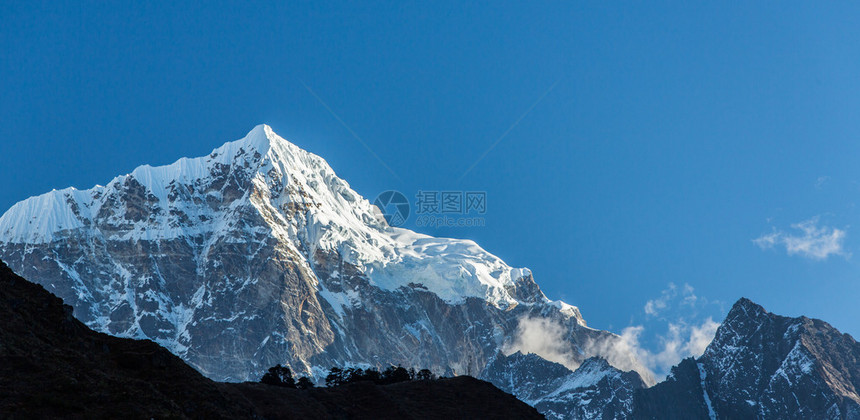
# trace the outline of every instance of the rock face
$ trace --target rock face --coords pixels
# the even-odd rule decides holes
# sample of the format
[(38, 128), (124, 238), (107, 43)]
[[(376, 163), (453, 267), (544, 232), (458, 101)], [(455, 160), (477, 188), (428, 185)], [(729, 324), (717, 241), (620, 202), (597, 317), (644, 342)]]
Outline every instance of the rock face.
[(550, 419), (598, 419), (627, 418), (652, 419), (860, 419), (860, 345), (849, 334), (842, 334), (825, 322), (804, 317), (790, 318), (772, 314), (747, 299), (739, 299), (719, 328), (714, 339), (701, 357), (685, 359), (675, 366), (666, 380), (648, 388), (636, 372), (621, 372), (600, 358), (588, 358), (574, 371), (533, 354), (497, 354), (484, 370), (483, 378), (532, 405)]
[(123, 339), (92, 331), (72, 316), (72, 308), (40, 286), (20, 278), (0, 260), (0, 345), (0, 410), (7, 418), (114, 418), (131, 415), (143, 418), (181, 418), (191, 416), (203, 418), (252, 418), (251, 407), (241, 401), (232, 401), (220, 391), (215, 384), (184, 363), (177, 357), (151, 341)]
[(495, 384), (501, 389), (514, 395), (533, 406), (550, 419), (602, 419), (627, 418), (632, 414), (634, 391), (645, 388), (645, 383), (639, 374), (633, 371), (623, 372), (611, 366), (605, 359), (594, 357), (585, 360), (575, 371), (571, 371), (563, 365), (548, 361), (534, 354), (523, 355), (520, 351), (507, 356), (499, 353), (488, 365), (483, 374), (483, 378)]
[(471, 241), (436, 238), (388, 226), (375, 207), (348, 187), (323, 160), (278, 137), (268, 126), (258, 126), (241, 140), (224, 144), (205, 157), (181, 160), (163, 167), (142, 166), (91, 190), (58, 190), (20, 202), (0, 217), (0, 257), (16, 271), (66, 300), (75, 308), (75, 316), (95, 330), (122, 337), (148, 338), (171, 350), (211, 379), (234, 381), (257, 379), (265, 369), (281, 362), (297, 373), (317, 375), (332, 365), (380, 365), (390, 363), (429, 368), (441, 374), (478, 373), (516, 331), (518, 319), (527, 316), (550, 320), (562, 327), (571, 352), (585, 358), (583, 342), (619, 339), (612, 334), (587, 328), (577, 308), (545, 297), (527, 269), (512, 268)]
[(841, 333), (825, 322), (804, 317), (790, 318), (772, 314), (747, 299), (741, 299), (735, 304), (718, 330), (714, 339), (700, 358), (683, 360), (663, 383), (637, 393), (635, 412), (638, 418), (711, 418), (860, 419), (860, 345), (850, 335)]
[(694, 358), (687, 358), (672, 368), (671, 372), (667, 379), (646, 390), (635, 393), (634, 398), (634, 418), (645, 419), (675, 419), (679, 420), (692, 419), (711, 419), (712, 406), (708, 406), (708, 400), (704, 399), (705, 392), (703, 388), (699, 369)]
[(240, 419), (431, 418), (542, 418), (537, 411), (488, 383), (468, 377), (404, 382), (381, 386), (366, 382), (337, 387), (305, 390), (290, 389), (253, 383), (216, 383), (204, 377), (165, 349), (150, 341), (119, 338), (92, 331), (71, 315), (72, 309), (40, 286), (18, 277), (0, 260), (0, 359), (0, 411), (4, 418), (155, 418)]
[[(651, 374), (635, 362), (633, 355), (599, 354), (621, 337), (587, 327), (577, 308), (545, 297), (527, 269), (511, 267), (471, 241), (431, 237), (388, 226), (376, 207), (353, 191), (323, 160), (282, 139), (265, 126), (258, 126), (241, 140), (224, 144), (207, 156), (181, 160), (163, 167), (143, 166), (89, 190), (64, 189), (21, 201), (0, 217), (0, 256), (11, 268), (74, 305), (76, 317), (95, 330), (122, 337), (150, 339), (172, 351), (209, 378), (231, 381), (256, 380), (270, 366), (283, 363), (297, 374), (319, 376), (331, 366), (385, 366), (389, 363), (434, 370), (438, 375), (467, 374), (479, 376), (520, 397), (552, 418), (860, 418), (860, 348), (854, 339), (815, 319), (777, 317), (744, 298), (737, 302), (702, 357), (681, 361), (667, 380), (650, 388)], [(509, 354), (524, 319), (552, 326), (576, 371), (533, 355)], [(639, 372), (621, 372), (596, 355)]]

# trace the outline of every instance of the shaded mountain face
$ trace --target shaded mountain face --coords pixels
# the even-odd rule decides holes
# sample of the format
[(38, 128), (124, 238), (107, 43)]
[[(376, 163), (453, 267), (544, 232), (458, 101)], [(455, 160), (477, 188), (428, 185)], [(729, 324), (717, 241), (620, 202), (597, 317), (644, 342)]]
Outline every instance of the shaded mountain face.
[(597, 357), (586, 359), (575, 371), (571, 371), (563, 365), (548, 361), (536, 355), (517, 352), (507, 356), (500, 353), (489, 363), (483, 374), (482, 378), (495, 384), (501, 389), (512, 394), (534, 407), (550, 419), (604, 419), (627, 418), (632, 414), (634, 392), (646, 386), (639, 374), (633, 371), (623, 372), (613, 367), (604, 359)]
[(768, 313), (761, 306), (742, 298), (735, 304), (718, 330), (714, 339), (700, 358), (685, 360), (673, 369), (666, 381), (637, 393), (635, 412), (638, 418), (701, 418), (860, 419), (860, 345), (849, 334), (843, 334), (825, 322), (804, 317), (790, 318)]
[(486, 382), (467, 377), (430, 381), (412, 381), (382, 386), (366, 383), (357, 383), (330, 389), (297, 390), (252, 383), (216, 383), (206, 378), (165, 349), (150, 341), (119, 338), (92, 331), (72, 316), (72, 309), (40, 286), (19, 278), (0, 260), (0, 348), (0, 411), (4, 418), (142, 418), (268, 419), (401, 418), (541, 418), (537, 411)]
[(205, 378), (168, 351), (152, 342), (117, 338), (92, 331), (72, 316), (72, 308), (40, 286), (18, 277), (0, 260), (0, 345), (0, 411), (5, 416), (24, 418), (90, 417), (97, 413), (102, 417), (117, 417), (134, 413), (147, 413), (160, 418), (190, 415), (219, 418), (249, 418), (250, 407), (235, 403), (221, 393), (214, 382)]
[(825, 322), (804, 317), (792, 318), (772, 314), (747, 299), (739, 299), (719, 328), (714, 339), (701, 357), (685, 359), (673, 368), (666, 380), (648, 388), (636, 372), (622, 372), (598, 357), (587, 359), (574, 371), (533, 354), (498, 354), (488, 363), (482, 377), (533, 406), (550, 419), (611, 419), (615, 418), (670, 419), (860, 419), (860, 345), (850, 335), (841, 333)]
[(351, 364), (377, 366), (384, 362), (428, 368), (440, 374), (477, 373), (514, 334), (521, 317), (542, 318), (561, 326), (566, 345), (580, 362), (587, 357), (582, 343), (619, 339), (613, 334), (588, 328), (576, 307), (545, 298), (527, 269), (512, 268), (471, 241), (431, 237), (388, 226), (375, 207), (351, 189), (324, 161), (277, 136), (268, 126), (258, 126), (241, 140), (224, 144), (207, 156), (181, 160), (164, 167), (143, 166), (94, 189), (55, 191), (20, 202), (0, 217), (0, 256), (15, 270), (75, 306), (75, 316), (94, 329), (122, 337), (148, 338), (171, 350), (211, 379), (236, 381), (257, 378), (267, 367), (280, 363), (301, 374), (318, 375), (330, 366)]

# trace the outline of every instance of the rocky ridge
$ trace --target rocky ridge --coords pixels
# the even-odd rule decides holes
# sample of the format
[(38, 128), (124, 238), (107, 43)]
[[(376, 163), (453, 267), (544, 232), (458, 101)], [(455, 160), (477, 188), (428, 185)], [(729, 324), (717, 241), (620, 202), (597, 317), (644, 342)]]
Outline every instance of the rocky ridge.
[(791, 318), (773, 314), (748, 299), (743, 298), (734, 304), (713, 340), (701, 357), (682, 361), (663, 383), (637, 392), (634, 411), (637, 418), (705, 418), (860, 419), (860, 345), (850, 335), (841, 333), (824, 321), (803, 317)]

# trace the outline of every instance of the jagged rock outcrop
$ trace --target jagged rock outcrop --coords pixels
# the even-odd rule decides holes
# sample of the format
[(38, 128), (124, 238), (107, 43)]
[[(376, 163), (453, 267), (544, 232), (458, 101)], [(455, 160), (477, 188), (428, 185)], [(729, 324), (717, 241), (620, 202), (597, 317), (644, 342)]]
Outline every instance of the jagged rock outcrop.
[(804, 317), (792, 318), (775, 315), (747, 299), (740, 299), (731, 309), (712, 342), (700, 358), (683, 360), (665, 382), (637, 393), (635, 413), (638, 418), (673, 418), (860, 419), (860, 345), (850, 335), (841, 333), (824, 321)]
[(500, 352), (489, 362), (482, 377), (535, 407), (549, 418), (568, 419), (608, 419), (617, 418), (664, 419), (860, 419), (860, 345), (849, 334), (843, 334), (825, 322), (804, 317), (792, 318), (772, 314), (747, 299), (740, 299), (732, 308), (702, 356), (682, 360), (662, 382), (648, 388), (637, 373), (620, 371), (599, 358), (588, 358), (575, 372), (533, 354), (524, 355), (519, 352), (506, 356)]
[(649, 419), (683, 420), (688, 419), (709, 419), (713, 408), (708, 405), (710, 399), (706, 400), (699, 368), (694, 358), (687, 358), (672, 368), (671, 372), (665, 380), (646, 390), (640, 391), (634, 394), (634, 418)]
[(500, 353), (490, 362), (484, 371), (482, 378), (495, 384), (501, 389), (514, 395), (533, 406), (550, 419), (608, 419), (629, 417), (632, 413), (634, 392), (645, 387), (645, 383), (639, 374), (632, 371), (624, 372), (611, 366), (605, 359), (594, 357), (585, 360), (576, 370), (572, 371), (560, 364), (548, 361), (534, 354), (525, 354), (516, 352), (507, 356)]

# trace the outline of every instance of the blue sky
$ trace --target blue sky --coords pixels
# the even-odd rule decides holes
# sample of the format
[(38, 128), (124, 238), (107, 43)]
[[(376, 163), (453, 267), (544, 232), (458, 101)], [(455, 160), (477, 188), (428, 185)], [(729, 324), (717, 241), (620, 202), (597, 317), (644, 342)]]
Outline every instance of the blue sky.
[(250, 1), (210, 5), (156, 3), (138, 6), (32, 1), (0, 4), (0, 172), (0, 208), (56, 187), (88, 188), (145, 163), (165, 164), (184, 156), (202, 156), (223, 142), (240, 138), (257, 123), (269, 123), (280, 135), (327, 159), (336, 171), (367, 199), (392, 188), (412, 197), (418, 190), (475, 190), (488, 192), (484, 228), (415, 228), (434, 235), (471, 238), (512, 265), (530, 267), (547, 295), (579, 306), (590, 325), (619, 332), (626, 327), (643, 325), (642, 340), (655, 351), (671, 325), (696, 325), (709, 317), (719, 321), (737, 297), (747, 296), (775, 313), (819, 317), (856, 337), (860, 336), (857, 200), (860, 195), (860, 34), (857, 3), (755, 2), (740, 5), (672, 3), (622, 4), (557, 2), (464, 4), (460, 2), (407, 3), (287, 3), (275, 6)]

